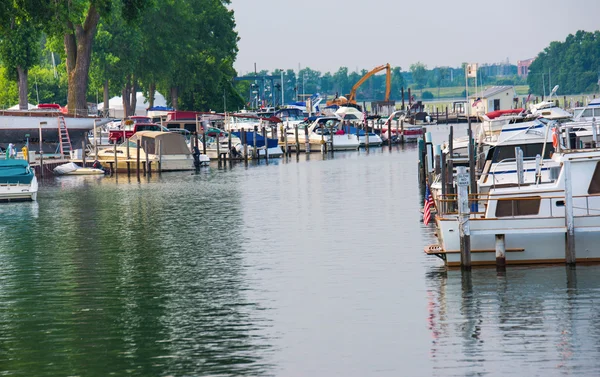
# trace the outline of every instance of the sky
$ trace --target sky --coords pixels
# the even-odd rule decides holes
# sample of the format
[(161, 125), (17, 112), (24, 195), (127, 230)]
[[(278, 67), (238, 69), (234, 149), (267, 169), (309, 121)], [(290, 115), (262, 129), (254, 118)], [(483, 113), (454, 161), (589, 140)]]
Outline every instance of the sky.
[(408, 71), (411, 64), (421, 62), (430, 69), (439, 66), (459, 67), (463, 62), (489, 64), (509, 61), (513, 64), (536, 56), (553, 41), (564, 41), (568, 34), (574, 34), (577, 30), (594, 31), (600, 29), (600, 0), (512, 0), (461, 2), (442, 0), (403, 1), (397, 0), (231, 0), (230, 7), (234, 12), (239, 38), (239, 52), (234, 66), (240, 75), (256, 70), (295, 69), (309, 67), (314, 70), (333, 73), (343, 66), (354, 72), (388, 63)]

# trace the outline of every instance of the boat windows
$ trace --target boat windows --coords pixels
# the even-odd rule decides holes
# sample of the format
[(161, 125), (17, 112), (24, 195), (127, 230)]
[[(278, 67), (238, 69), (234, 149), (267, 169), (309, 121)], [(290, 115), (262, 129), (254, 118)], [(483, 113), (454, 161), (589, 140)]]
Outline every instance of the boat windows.
[[(508, 159), (515, 159), (515, 145), (505, 145), (503, 146), (496, 146), (495, 148), (493, 160), (494, 163), (502, 161)], [(523, 152), (523, 157), (526, 159), (530, 159), (534, 158), (538, 155), (542, 155), (543, 143), (537, 143), (535, 144), (524, 144), (519, 146)], [(554, 150), (552, 143), (547, 143), (545, 152), (544, 159), (550, 159), (551, 154)]]
[(594, 171), (588, 190), (588, 194), (592, 195), (593, 194), (600, 194), (600, 162), (598, 162)]
[(541, 196), (534, 196), (532, 197), (521, 197), (517, 199), (497, 199), (496, 214), (495, 212), (496, 217), (511, 217), (520, 216), (537, 215), (539, 212), (541, 200)]
[(150, 137), (142, 136), (141, 146), (146, 154), (154, 154), (155, 148), (155, 139)]

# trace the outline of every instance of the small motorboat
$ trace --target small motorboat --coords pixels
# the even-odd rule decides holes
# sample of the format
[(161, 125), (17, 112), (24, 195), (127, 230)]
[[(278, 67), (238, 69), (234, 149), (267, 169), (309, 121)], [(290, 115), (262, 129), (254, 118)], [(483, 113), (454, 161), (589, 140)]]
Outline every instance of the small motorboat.
[[(83, 167), (71, 162), (60, 165), (53, 169), (54, 174), (59, 175), (103, 175), (106, 173), (103, 169), (95, 167)], [(96, 164), (93, 165), (96, 166)]]
[(8, 158), (10, 159), (0, 160), (0, 201), (35, 201), (38, 190), (38, 183), (33, 170), (26, 160)]

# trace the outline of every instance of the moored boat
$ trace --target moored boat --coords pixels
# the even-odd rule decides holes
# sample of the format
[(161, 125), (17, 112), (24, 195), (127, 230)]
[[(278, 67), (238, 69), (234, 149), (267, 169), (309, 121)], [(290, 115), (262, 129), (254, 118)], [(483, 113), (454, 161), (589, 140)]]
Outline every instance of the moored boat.
[(38, 183), (33, 170), (26, 160), (8, 158), (10, 159), (0, 160), (0, 201), (35, 201), (37, 197), (38, 187)]

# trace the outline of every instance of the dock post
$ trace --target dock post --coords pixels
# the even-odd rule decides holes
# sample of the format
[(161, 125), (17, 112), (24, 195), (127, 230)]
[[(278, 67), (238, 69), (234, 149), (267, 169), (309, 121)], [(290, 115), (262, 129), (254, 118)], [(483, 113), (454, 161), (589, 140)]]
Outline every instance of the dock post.
[(440, 177), (441, 187), (441, 197), (442, 201), (439, 201), (440, 205), (439, 204), (440, 210), (440, 216), (446, 213), (446, 207), (447, 202), (445, 201), (447, 198), (447, 172), (446, 157), (446, 153), (442, 152), (440, 159), (440, 167), (441, 173)]
[(388, 137), (388, 143), (389, 149), (391, 152), (392, 144), (392, 131), (391, 133), (392, 125), (392, 121), (390, 118), (390, 121), (388, 125), (387, 131)]
[(220, 130), (219, 132), (216, 136), (216, 143), (217, 155), (218, 165), (220, 168), (221, 164), (221, 160), (220, 145)]
[(296, 154), (299, 154), (300, 152), (299, 133), (298, 132), (298, 125), (294, 125), (295, 146), (295, 150)]
[(400, 122), (401, 127), (400, 134), (400, 143), (403, 144), (405, 143), (404, 126), (404, 121), (403, 118)]
[(243, 142), (242, 140), (244, 150), (243, 150), (245, 165), (246, 167), (248, 164), (248, 150), (247, 135), (247, 131), (243, 128), (242, 127), (243, 140)]
[(288, 137), (287, 133), (287, 129), (284, 131), (282, 131), (282, 136), (284, 143), (284, 152), (286, 157), (290, 156), (289, 155)]
[[(368, 121), (365, 125), (365, 147), (368, 152), (369, 149), (369, 130)], [(375, 120), (373, 120), (373, 127), (375, 124)]]
[(396, 138), (397, 142), (400, 142), (400, 138), (399, 129), (400, 120), (398, 118), (396, 121)]
[(85, 140), (82, 140), (82, 163), (83, 167), (86, 167), (86, 149)]
[(259, 157), (257, 151), (257, 140), (258, 126), (254, 126), (253, 133), (253, 159), (259, 160)]
[(593, 143), (593, 147), (596, 148), (598, 147), (598, 131), (596, 127), (597, 126), (595, 117), (593, 117), (592, 122), (592, 127)]
[(127, 170), (127, 174), (129, 178), (130, 174), (130, 149), (129, 142), (127, 142), (126, 149), (126, 156), (127, 162), (126, 160)]
[(418, 141), (418, 145), (419, 167), (419, 183), (421, 186), (425, 184), (427, 174), (426, 173), (426, 155), (425, 148), (426, 150), (425, 142), (423, 139), (419, 139)]
[(161, 140), (158, 140), (159, 159), (158, 162), (158, 172), (160, 176), (162, 173), (162, 144)]
[(448, 117), (448, 106), (446, 106), (445, 111), (446, 120), (446, 124), (450, 123), (449, 122)]
[(304, 127), (305, 139), (305, 152), (306, 154), (310, 153), (310, 144), (308, 131), (308, 127)]
[(265, 146), (264, 144), (265, 152), (265, 160), (268, 165), (269, 160), (268, 151), (268, 142), (266, 128), (265, 126), (262, 126), (262, 137), (263, 135)]
[(96, 119), (94, 119), (93, 127), (94, 137), (94, 146), (95, 160), (99, 159), (98, 158), (98, 137), (97, 128)]
[(505, 253), (506, 249), (505, 244), (505, 235), (503, 234), (496, 234), (495, 237), (495, 244), (496, 260), (496, 264), (497, 270), (501, 270), (505, 269), (506, 265)]
[(148, 169), (149, 167), (149, 161), (148, 148), (147, 141), (145, 142), (144, 143), (145, 162), (144, 167), (144, 175), (147, 176), (149, 175)]
[(475, 156), (473, 135), (472, 131), (471, 124), (469, 121), (468, 135), (469, 145), (468, 143), (469, 163), (470, 189), (470, 193), (475, 201), (471, 204), (471, 208), (472, 212), (478, 212), (478, 200), (477, 195), (478, 191), (477, 186), (475, 162), (476, 156)]
[(322, 129), (321, 136), (321, 153), (323, 154), (327, 153), (327, 148), (325, 143), (324, 134), (324, 129)]
[(44, 175), (43, 155), (43, 148), (42, 146), (43, 142), (42, 131), (42, 127), (48, 123), (46, 122), (40, 122), (39, 125), (39, 144), (40, 164), (40, 175), (43, 179)]
[(439, 145), (435, 145), (434, 148), (434, 170), (436, 175), (440, 175), (442, 170), (441, 169), (441, 146)]
[(565, 259), (567, 265), (575, 265), (576, 261), (575, 241), (574, 222), (574, 213), (572, 191), (571, 161), (567, 159), (563, 163), (565, 179), (565, 218), (566, 226)]
[(203, 149), (203, 154), (206, 155), (206, 137), (206, 131), (203, 127), (202, 137)]
[(468, 188), (469, 188), (469, 175), (466, 171), (466, 167), (460, 165), (457, 169), (458, 201), (458, 203), (459, 217), (458, 215), (459, 225), (460, 248), (461, 254), (461, 268), (464, 270), (471, 270), (470, 229), (470, 216)]
[(136, 168), (138, 182), (140, 179), (140, 158), (141, 146), (141, 142), (138, 138), (137, 143), (137, 154), (136, 161), (137, 165)]
[(115, 142), (113, 150), (114, 150), (114, 172), (116, 173), (118, 168), (117, 155), (117, 143)]
[(230, 165), (232, 162), (233, 157), (232, 150), (232, 139), (231, 130), (229, 130), (228, 133), (228, 153)]

